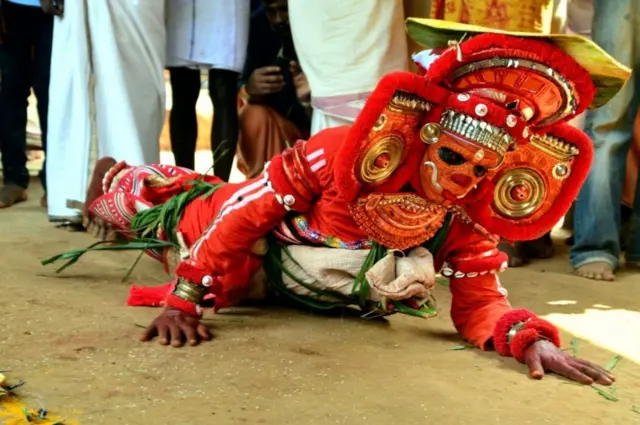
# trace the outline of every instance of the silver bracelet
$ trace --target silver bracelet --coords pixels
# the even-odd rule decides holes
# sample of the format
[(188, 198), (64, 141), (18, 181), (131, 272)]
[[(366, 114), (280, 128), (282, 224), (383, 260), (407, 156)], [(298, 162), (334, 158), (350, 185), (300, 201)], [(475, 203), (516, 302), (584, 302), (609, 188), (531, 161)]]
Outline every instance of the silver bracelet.
[(507, 341), (509, 345), (517, 333), (519, 331), (523, 329), (526, 324), (526, 321), (522, 321), (515, 324), (511, 327), (509, 331), (507, 337), (508, 337)]

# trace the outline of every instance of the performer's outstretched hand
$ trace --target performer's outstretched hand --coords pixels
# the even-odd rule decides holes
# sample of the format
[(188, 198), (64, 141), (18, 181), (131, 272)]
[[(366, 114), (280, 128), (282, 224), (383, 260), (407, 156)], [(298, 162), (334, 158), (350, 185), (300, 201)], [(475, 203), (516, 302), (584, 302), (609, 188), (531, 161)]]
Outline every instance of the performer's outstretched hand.
[(186, 315), (180, 311), (172, 308), (168, 308), (162, 313), (156, 317), (152, 323), (141, 336), (141, 341), (149, 341), (158, 336), (160, 345), (167, 345), (171, 344), (174, 347), (180, 347), (184, 345), (185, 341), (192, 346), (198, 345), (200, 341), (206, 341), (211, 340), (212, 336), (208, 328), (200, 322), (197, 318)]
[(536, 342), (526, 349), (524, 359), (530, 370), (531, 377), (535, 379), (541, 379), (544, 375), (545, 371), (550, 371), (569, 379), (589, 386), (595, 382), (602, 385), (611, 385), (615, 379), (610, 373), (601, 367), (593, 363), (586, 360), (575, 358), (562, 351), (552, 343), (546, 340), (541, 340)]

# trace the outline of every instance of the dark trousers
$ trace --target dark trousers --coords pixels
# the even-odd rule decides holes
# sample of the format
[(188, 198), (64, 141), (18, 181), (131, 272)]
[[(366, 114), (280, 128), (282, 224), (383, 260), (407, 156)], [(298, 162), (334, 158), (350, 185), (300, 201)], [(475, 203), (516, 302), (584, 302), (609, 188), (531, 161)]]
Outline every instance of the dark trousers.
[[(210, 69), (209, 74), (209, 94), (214, 107), (214, 117), (211, 135), (211, 148), (214, 153), (214, 174), (227, 182), (231, 172), (238, 139), (237, 83), (239, 74), (232, 71), (216, 69)], [(195, 108), (200, 91), (201, 83), (199, 70), (182, 68), (169, 68), (172, 88), (172, 100), (173, 104), (169, 120), (172, 151), (177, 165), (194, 170), (195, 162), (194, 158), (197, 140), (197, 117)]]
[[(26, 133), (28, 98), (33, 87), (37, 100), (37, 106), (42, 135), (42, 143), (46, 153), (48, 98), (53, 28), (53, 17), (44, 13), (37, 7), (25, 6), (3, 1), (2, 5), (6, 27), (6, 41), (0, 47), (0, 148), (5, 184), (12, 183), (26, 188), (30, 180), (26, 164)], [(46, 188), (45, 168), (41, 173), (42, 185)]]

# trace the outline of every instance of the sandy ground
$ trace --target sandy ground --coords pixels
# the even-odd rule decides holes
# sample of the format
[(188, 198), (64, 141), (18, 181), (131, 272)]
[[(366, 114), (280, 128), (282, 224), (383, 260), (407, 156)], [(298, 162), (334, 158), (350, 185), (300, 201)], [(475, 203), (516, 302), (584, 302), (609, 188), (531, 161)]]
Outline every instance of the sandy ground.
[[(320, 317), (304, 312), (272, 307), (236, 309), (207, 319), (217, 337), (214, 341), (195, 348), (174, 349), (137, 341), (141, 326), (149, 323), (158, 310), (125, 307), (128, 283), (121, 280), (136, 254), (89, 255), (62, 275), (39, 265), (39, 260), (65, 250), (90, 244), (91, 236), (52, 228), (38, 204), (39, 186), (34, 182), (30, 201), (0, 212), (1, 290), (2, 331), (0, 341), (0, 369), (14, 369), (11, 376), (24, 378), (31, 401), (43, 400), (49, 409), (77, 419), (83, 424), (384, 424), (403, 423), (478, 424), (640, 424), (640, 415), (631, 409), (640, 406), (640, 277), (624, 273), (616, 283), (593, 283), (569, 276), (565, 251), (554, 260), (507, 272), (502, 279), (511, 294), (512, 304), (536, 310), (580, 338), (579, 353), (605, 365), (616, 352), (626, 356), (618, 365), (617, 402), (607, 401), (590, 388), (573, 386), (551, 375), (540, 382), (528, 380), (524, 367), (513, 360), (474, 350), (452, 350), (461, 343), (447, 314), (450, 301), (446, 288), (438, 288), (437, 296), (442, 315), (427, 322), (395, 315), (386, 322), (369, 322), (353, 317)], [(134, 283), (159, 284), (168, 279), (159, 265), (145, 258), (129, 279)], [(573, 335), (562, 332), (567, 345)]]

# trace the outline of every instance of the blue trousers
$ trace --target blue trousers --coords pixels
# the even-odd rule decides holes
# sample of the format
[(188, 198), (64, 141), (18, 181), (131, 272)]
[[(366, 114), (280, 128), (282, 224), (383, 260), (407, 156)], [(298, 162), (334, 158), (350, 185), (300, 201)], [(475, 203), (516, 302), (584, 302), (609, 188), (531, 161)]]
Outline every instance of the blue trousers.
[[(634, 70), (632, 78), (618, 95), (602, 108), (589, 112), (586, 119), (585, 131), (592, 138), (595, 149), (594, 163), (587, 180), (580, 193), (575, 205), (574, 226), (575, 243), (570, 252), (571, 264), (576, 268), (589, 263), (598, 262), (608, 262), (614, 269), (618, 267), (621, 252), (620, 239), (620, 214), (627, 155), (633, 141), (633, 125), (640, 99), (640, 83), (637, 72), (640, 68), (640, 6), (640, 0), (594, 0), (594, 16), (592, 35), (595, 42), (616, 59)], [(640, 190), (636, 190), (634, 210), (631, 219), (629, 239), (626, 254), (627, 261), (640, 262)]]

